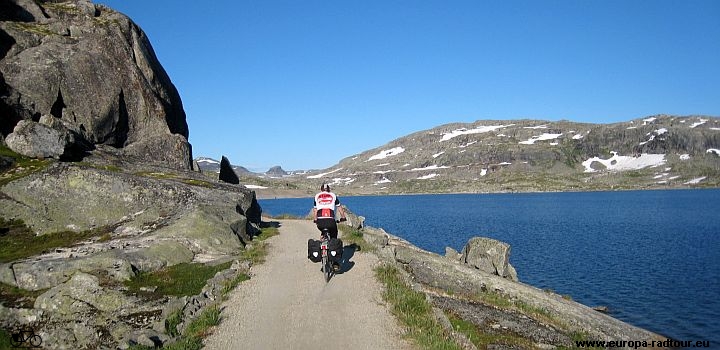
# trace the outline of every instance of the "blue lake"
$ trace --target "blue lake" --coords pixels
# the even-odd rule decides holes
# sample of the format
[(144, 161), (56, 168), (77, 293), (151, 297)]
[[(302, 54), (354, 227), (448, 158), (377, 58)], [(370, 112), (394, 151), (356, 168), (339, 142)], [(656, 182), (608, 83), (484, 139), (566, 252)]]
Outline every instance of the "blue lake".
[[(510, 260), (522, 282), (544, 289), (550, 289), (589, 306), (609, 306), (611, 315), (624, 321), (679, 340), (709, 340), (714, 348), (720, 346), (720, 216), (720, 189), (700, 190), (558, 193), (428, 195), (347, 197), (339, 193), (341, 202), (354, 212), (366, 217), (366, 225), (382, 228), (426, 250), (444, 255), (446, 245), (460, 251), (472, 236), (486, 236), (510, 243), (512, 250)], [(284, 213), (305, 216), (312, 206), (312, 198), (259, 200), (265, 214), (276, 215)]]

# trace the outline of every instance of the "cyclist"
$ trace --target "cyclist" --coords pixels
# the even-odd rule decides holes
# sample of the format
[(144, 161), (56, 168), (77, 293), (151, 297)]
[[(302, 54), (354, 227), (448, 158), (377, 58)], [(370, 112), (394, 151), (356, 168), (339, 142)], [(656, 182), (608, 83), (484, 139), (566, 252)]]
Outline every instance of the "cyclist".
[(340, 215), (340, 221), (346, 221), (346, 216), (343, 208), (340, 204), (338, 197), (330, 190), (330, 186), (327, 184), (322, 184), (319, 193), (314, 196), (314, 204), (312, 212), (313, 218), (313, 222), (315, 222), (319, 230), (328, 229), (330, 238), (337, 238), (338, 232), (336, 221), (336, 208)]
[[(314, 205), (312, 211), (313, 220), (321, 232), (325, 229), (327, 229), (330, 238), (337, 238), (338, 234), (338, 230), (336, 222), (336, 208), (340, 215), (340, 221), (346, 221), (346, 215), (343, 208), (340, 204), (340, 202), (336, 195), (330, 190), (330, 186), (327, 184), (322, 184), (319, 193), (314, 196)], [(339, 268), (339, 264), (333, 262), (333, 268), (337, 271)]]

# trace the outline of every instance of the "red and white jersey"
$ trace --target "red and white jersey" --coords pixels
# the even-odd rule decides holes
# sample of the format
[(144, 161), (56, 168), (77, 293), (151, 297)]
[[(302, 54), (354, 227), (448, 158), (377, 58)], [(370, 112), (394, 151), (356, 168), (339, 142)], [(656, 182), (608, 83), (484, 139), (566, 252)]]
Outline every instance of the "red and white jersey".
[(339, 203), (337, 196), (331, 192), (320, 192), (315, 196), (314, 203), (314, 207), (317, 211), (317, 218), (335, 218), (336, 207)]

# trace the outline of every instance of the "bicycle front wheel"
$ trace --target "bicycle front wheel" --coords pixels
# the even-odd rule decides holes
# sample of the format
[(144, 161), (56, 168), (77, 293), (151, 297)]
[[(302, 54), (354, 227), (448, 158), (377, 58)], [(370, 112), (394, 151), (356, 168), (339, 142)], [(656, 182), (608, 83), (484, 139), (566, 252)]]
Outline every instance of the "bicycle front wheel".
[(41, 346), (42, 342), (42, 338), (38, 335), (33, 335), (29, 340), (30, 344), (34, 347), (38, 347)]

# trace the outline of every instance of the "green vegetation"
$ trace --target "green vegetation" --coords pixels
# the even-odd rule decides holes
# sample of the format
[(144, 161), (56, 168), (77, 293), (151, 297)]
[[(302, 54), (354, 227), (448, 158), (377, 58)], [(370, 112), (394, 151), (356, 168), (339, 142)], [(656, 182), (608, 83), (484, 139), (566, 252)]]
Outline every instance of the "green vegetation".
[(473, 299), (502, 309), (508, 309), (515, 310), (542, 322), (553, 324), (561, 328), (565, 328), (562, 322), (556, 318), (549, 312), (545, 309), (536, 307), (519, 300), (512, 300), (498, 293), (489, 291), (484, 291), (473, 296)]
[(4, 329), (0, 329), (0, 349), (12, 349), (14, 348), (11, 342), (11, 334), (5, 330)]
[(485, 349), (490, 345), (499, 344), (505, 345), (510, 348), (533, 348), (532, 342), (521, 337), (510, 334), (497, 334), (485, 333), (474, 324), (452, 314), (449, 314), (448, 318), (451, 324), (456, 331), (465, 335), (474, 345), (480, 349)]
[[(199, 294), (206, 282), (217, 272), (228, 268), (233, 263), (229, 262), (215, 266), (208, 266), (201, 264), (179, 264), (159, 271), (148, 273), (143, 273), (125, 284), (130, 290), (140, 294), (140, 287), (157, 287), (152, 294), (174, 295), (178, 296)], [(163, 347), (164, 349), (187, 350), (202, 349), (202, 339), (209, 335), (213, 327), (220, 323), (220, 309), (217, 304), (209, 307), (196, 319), (191, 322), (178, 341)], [(278, 234), (279, 230), (275, 227), (264, 227), (259, 235), (255, 237), (252, 248), (248, 249), (242, 254), (241, 259), (249, 260), (253, 263), (259, 263), (263, 262), (267, 253), (267, 245), (265, 240)], [(177, 326), (182, 322), (182, 311), (177, 311), (168, 317), (165, 323), (166, 334), (175, 337), (180, 336)], [(225, 282), (221, 291), (223, 299), (240, 283), (249, 279), (248, 275), (240, 274), (234, 278)], [(153, 349), (145, 346), (134, 346), (129, 349), (138, 350)]]
[[(163, 347), (163, 349), (176, 350), (198, 350), (203, 348), (202, 339), (208, 336), (211, 332), (213, 327), (220, 323), (220, 309), (217, 305), (213, 305), (201, 313), (201, 315), (190, 323), (187, 328), (184, 335), (176, 342)], [(137, 345), (129, 348), (131, 350), (149, 350), (155, 348)], [(169, 335), (174, 336), (178, 335), (176, 328), (174, 333), (168, 332)], [(180, 323), (178, 318), (172, 322), (176, 322), (173, 327), (175, 327)]]
[(122, 170), (120, 167), (113, 165), (103, 165), (86, 162), (77, 162), (76, 165), (80, 166), (93, 168), (112, 172), (122, 172)]
[(161, 172), (139, 172), (134, 174), (138, 176), (149, 177), (158, 179), (175, 180), (189, 185), (210, 188), (214, 186), (212, 183), (204, 180), (184, 178), (178, 176), (174, 174)]
[(5, 156), (13, 159), (14, 165), (8, 169), (0, 172), (0, 186), (3, 186), (17, 179), (22, 178), (44, 169), (53, 161), (49, 160), (41, 160), (25, 157), (14, 152), (5, 146), (0, 145), (0, 156)]
[(403, 280), (396, 268), (389, 266), (381, 266), (375, 270), (377, 278), (386, 286), (383, 296), (392, 306), (392, 312), (405, 327), (408, 335), (422, 348), (427, 349), (461, 349), (461, 347), (453, 341), (441, 325), (436, 320), (431, 306), (423, 293), (415, 291)]
[(176, 337), (180, 335), (179, 330), (178, 332), (177, 326), (182, 322), (182, 318), (183, 314), (182, 310), (178, 310), (170, 315), (165, 322), (165, 329), (167, 334), (172, 337)]
[[(158, 297), (165, 296), (192, 296), (200, 293), (207, 282), (211, 278), (218, 272), (227, 269), (231, 266), (232, 262), (228, 262), (223, 264), (212, 266), (199, 263), (183, 263), (171, 266), (152, 272), (142, 272), (138, 274), (130, 280), (124, 283), (130, 292)], [(140, 288), (152, 288), (156, 287), (151, 293)]]
[(94, 237), (98, 237), (114, 230), (115, 226), (113, 225), (104, 226), (80, 232), (68, 231), (63, 231), (37, 236), (26, 226), (22, 220), (6, 220), (0, 217), (0, 263), (9, 262), (28, 257), (40, 254), (58, 247), (69, 247), (81, 241)]
[(254, 237), (252, 244), (252, 246), (247, 247), (250, 249), (245, 249), (241, 255), (241, 259), (249, 261), (253, 264), (259, 264), (264, 262), (267, 255), (267, 243), (264, 241), (271, 237), (278, 235), (279, 231), (277, 227), (263, 227), (260, 234)]
[(359, 251), (374, 251), (377, 249), (375, 247), (365, 241), (363, 237), (363, 232), (349, 226), (343, 225), (338, 225), (339, 229), (342, 233), (341, 239), (343, 240), (344, 245), (355, 245)]
[(37, 297), (46, 291), (45, 290), (35, 291), (29, 291), (10, 285), (0, 282), (0, 303), (7, 307), (20, 308), (32, 308)]
[(14, 29), (35, 34), (43, 36), (58, 35), (59, 34), (51, 30), (47, 24), (34, 23), (14, 22), (10, 22), (10, 26)]

